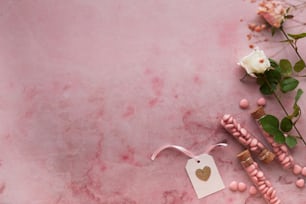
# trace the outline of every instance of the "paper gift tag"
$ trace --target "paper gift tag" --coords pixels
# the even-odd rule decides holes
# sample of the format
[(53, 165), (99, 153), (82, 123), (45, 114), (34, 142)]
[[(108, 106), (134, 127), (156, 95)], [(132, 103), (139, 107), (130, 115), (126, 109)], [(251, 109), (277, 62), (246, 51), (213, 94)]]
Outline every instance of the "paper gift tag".
[(195, 158), (191, 159), (188, 160), (185, 168), (190, 179), (194, 189), (199, 199), (216, 192), (221, 190), (225, 187), (223, 182), (216, 165), (214, 161), (213, 157), (207, 154), (202, 154)]

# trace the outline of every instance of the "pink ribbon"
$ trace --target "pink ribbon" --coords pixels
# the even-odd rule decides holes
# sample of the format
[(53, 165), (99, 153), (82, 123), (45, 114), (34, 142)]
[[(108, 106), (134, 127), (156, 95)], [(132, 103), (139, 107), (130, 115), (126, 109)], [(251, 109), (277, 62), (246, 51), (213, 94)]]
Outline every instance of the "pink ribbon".
[[(192, 152), (181, 146), (169, 144), (168, 145), (164, 145), (159, 148), (155, 151), (154, 152), (151, 157), (151, 160), (155, 160), (155, 159), (163, 150), (171, 148), (181, 152), (182, 153), (189, 157), (193, 159), (196, 159), (197, 156)], [(217, 147), (222, 146), (226, 147), (228, 144), (227, 145), (226, 140), (224, 140), (216, 144), (210, 145), (205, 152), (207, 154), (208, 154)]]
[(162, 146), (159, 148), (152, 154), (151, 159), (151, 160), (155, 160), (155, 159), (159, 153), (166, 149), (171, 148), (175, 149), (176, 150), (181, 152), (187, 156), (191, 158), (195, 158), (196, 157), (192, 152), (181, 146), (175, 145), (165, 145), (163, 146)]

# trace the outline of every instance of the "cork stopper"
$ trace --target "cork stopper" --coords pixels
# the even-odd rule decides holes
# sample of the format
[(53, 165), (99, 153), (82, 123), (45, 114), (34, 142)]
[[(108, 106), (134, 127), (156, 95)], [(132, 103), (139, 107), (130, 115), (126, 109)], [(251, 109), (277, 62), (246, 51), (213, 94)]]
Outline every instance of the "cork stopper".
[(265, 110), (264, 112), (264, 108), (265, 107), (261, 106), (253, 112), (251, 114), (253, 118), (257, 120), (264, 116), (265, 114), (266, 116)]
[(275, 157), (275, 154), (270, 151), (267, 149), (263, 149), (259, 155), (258, 155), (260, 160), (267, 164), (273, 161)]
[(250, 150), (245, 150), (243, 151), (237, 155), (237, 157), (240, 161), (243, 167), (247, 167), (251, 165), (252, 163), (253, 165), (254, 160), (253, 160), (249, 151)]

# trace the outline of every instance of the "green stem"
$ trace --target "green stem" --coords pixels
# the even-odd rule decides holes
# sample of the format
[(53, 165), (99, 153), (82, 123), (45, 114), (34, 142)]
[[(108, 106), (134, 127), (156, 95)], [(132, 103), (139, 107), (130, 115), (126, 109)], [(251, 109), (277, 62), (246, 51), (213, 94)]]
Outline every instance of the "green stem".
[(294, 50), (299, 59), (303, 61), (303, 59), (298, 51), (298, 48), (297, 47), (288, 36), (286, 32), (284, 31), (283, 27), (280, 27), (280, 30), (285, 37), (286, 39)]
[[(286, 115), (288, 118), (289, 114), (288, 111), (286, 109), (280, 99), (278, 95), (276, 94), (268, 80), (267, 80), (265, 76), (263, 78), (265, 82), (266, 82), (269, 87), (269, 88), (272, 92), (273, 95), (276, 99), (279, 104)], [(296, 126), (294, 122), (293, 125), (293, 127), (298, 135), (299, 139), (301, 139), (304, 144), (305, 146), (306, 144), (306, 142), (302, 136), (300, 132)]]

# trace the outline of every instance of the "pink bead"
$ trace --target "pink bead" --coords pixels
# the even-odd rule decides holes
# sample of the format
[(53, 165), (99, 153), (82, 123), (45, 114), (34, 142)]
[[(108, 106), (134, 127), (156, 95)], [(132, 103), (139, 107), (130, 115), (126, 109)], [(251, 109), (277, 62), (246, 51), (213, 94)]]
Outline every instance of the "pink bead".
[(302, 179), (298, 179), (296, 182), (296, 186), (299, 188), (303, 188), (305, 184), (305, 183), (304, 179), (300, 178)]
[(258, 178), (256, 176), (252, 176), (251, 179), (253, 182), (253, 183), (257, 184), (255, 183), (258, 183)]
[(238, 126), (239, 122), (238, 124), (237, 120), (232, 117), (231, 119), (232, 119), (231, 123), (232, 123), (236, 126)]
[(296, 164), (295, 164), (293, 168), (293, 173), (297, 175), (301, 173), (302, 171), (302, 167), (300, 165)]
[(238, 137), (242, 136), (241, 135), (240, 132), (236, 131), (238, 132), (233, 132), (232, 135), (237, 138)]
[(246, 145), (247, 141), (242, 137), (238, 137), (240, 138), (238, 140), (244, 145)]
[(261, 193), (266, 187), (265, 185), (260, 185), (258, 188), (258, 189)]
[(261, 189), (261, 193), (266, 195), (269, 196), (266, 194), (269, 188), (266, 186), (262, 191)]
[(289, 157), (287, 155), (281, 162), (283, 165), (289, 162), (290, 162)]
[(245, 139), (247, 139), (251, 138), (251, 136), (248, 132), (245, 136)]
[(280, 160), (278, 161), (283, 161), (286, 155), (284, 154), (286, 153), (281, 153), (283, 154), (279, 155), (278, 159)]
[(273, 150), (276, 156), (279, 157), (282, 153), (283, 152), (279, 149), (281, 148), (276, 148), (278, 149)]
[(249, 106), (249, 101), (246, 99), (241, 99), (240, 103), (239, 104), (241, 109), (247, 109)]
[(288, 169), (292, 167), (292, 163), (290, 162), (286, 162), (288, 163), (283, 164), (283, 168), (286, 169)]
[(306, 167), (303, 167), (302, 170), (302, 172), (301, 172), (303, 176), (306, 176)]
[(232, 116), (228, 114), (226, 114), (223, 116), (223, 120), (226, 121)]
[(247, 137), (247, 139), (246, 144), (249, 145), (250, 145), (250, 144), (252, 140), (250, 137), (251, 136)]
[(262, 193), (265, 199), (267, 200), (271, 200), (270, 196), (268, 194), (264, 193)]
[(246, 136), (247, 134), (247, 133), (246, 129), (242, 128), (241, 129), (240, 131), (243, 136)]
[(237, 181), (232, 181), (229, 186), (229, 189), (232, 191), (237, 191), (238, 187), (238, 185)]
[(273, 188), (271, 187), (269, 187), (266, 193), (267, 195), (271, 196), (272, 192), (273, 192)]
[(255, 168), (256, 167), (252, 164), (253, 165), (248, 166), (246, 169), (247, 172), (251, 173)]
[(252, 146), (250, 147), (255, 147), (257, 145), (258, 141), (258, 140), (254, 138), (254, 140), (253, 138), (250, 145)]
[(253, 195), (257, 194), (257, 190), (254, 186), (250, 186), (249, 190), (249, 194), (252, 195)]
[(265, 181), (266, 179), (264, 176), (260, 178), (258, 178), (258, 181)]
[(270, 181), (266, 180), (265, 183), (268, 187), (271, 187), (272, 185)]
[(270, 199), (272, 199), (276, 197), (276, 192), (277, 191), (273, 190), (270, 197), (272, 198)]
[(265, 106), (266, 105), (266, 101), (265, 98), (262, 97), (257, 100), (257, 105), (260, 106)]
[(286, 145), (281, 145), (280, 147), (283, 151), (287, 153), (288, 151), (288, 149)]
[(264, 175), (262, 171), (258, 171), (257, 173), (257, 177), (260, 178), (262, 178)]
[(239, 182), (238, 185), (238, 189), (240, 192), (244, 192), (245, 191), (247, 187), (245, 183), (241, 182)]
[(253, 171), (249, 173), (251, 177), (252, 176), (256, 176), (258, 171), (259, 170), (255, 169)]
[(265, 181), (260, 181), (259, 183), (258, 181), (258, 186), (266, 184), (265, 183)]
[(225, 128), (229, 130), (233, 128), (234, 126), (234, 124), (227, 124), (226, 123)]

